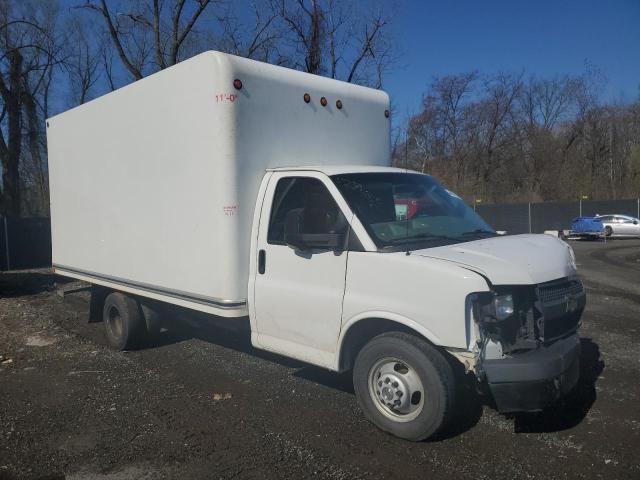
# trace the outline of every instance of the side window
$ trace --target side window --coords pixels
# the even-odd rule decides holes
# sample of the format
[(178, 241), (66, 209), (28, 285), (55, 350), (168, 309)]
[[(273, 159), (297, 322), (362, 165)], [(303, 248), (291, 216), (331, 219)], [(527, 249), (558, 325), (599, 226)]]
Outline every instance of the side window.
[(303, 234), (345, 233), (348, 226), (347, 221), (333, 198), (323, 183), (319, 179), (304, 177), (290, 177), (279, 180), (274, 194), (267, 239), (268, 243), (283, 245), (286, 219), (289, 212), (297, 210), (301, 213), (303, 221)]

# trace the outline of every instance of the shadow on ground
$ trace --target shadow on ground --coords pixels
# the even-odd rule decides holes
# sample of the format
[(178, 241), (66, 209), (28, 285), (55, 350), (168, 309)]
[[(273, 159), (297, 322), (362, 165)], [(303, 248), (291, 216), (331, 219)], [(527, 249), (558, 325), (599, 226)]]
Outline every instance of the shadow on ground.
[[(354, 395), (354, 390), (351, 371), (337, 373), (280, 355), (258, 349), (251, 344), (250, 326), (248, 318), (236, 319), (230, 321), (179, 309), (166, 318), (166, 325), (171, 324), (171, 330), (163, 330), (160, 335), (144, 348), (153, 349), (192, 339), (196, 339), (247, 354), (294, 369), (293, 376), (343, 392)], [(483, 407), (487, 400), (479, 393), (473, 375), (465, 375), (462, 366), (452, 360), (452, 366), (458, 379), (458, 385), (456, 413), (448, 427), (430, 441), (439, 441), (454, 437), (467, 431), (477, 424), (482, 415)]]
[(577, 386), (569, 395), (547, 410), (539, 413), (518, 414), (514, 416), (514, 425), (516, 433), (533, 433), (552, 432), (570, 429), (581, 423), (596, 400), (596, 383), (605, 366), (600, 354), (599, 345), (588, 338), (581, 338), (581, 366), (580, 375)]
[(30, 271), (27, 270), (23, 271), (18, 271), (4, 272), (0, 273), (0, 297), (16, 297), (37, 294), (46, 291), (54, 290), (57, 286), (65, 284), (73, 281), (73, 279), (57, 276), (51, 270)]
[(305, 363), (280, 355), (255, 348), (251, 343), (250, 323), (248, 317), (229, 319), (220, 319), (204, 314), (176, 309), (174, 314), (165, 318), (165, 324), (170, 325), (171, 329), (165, 329), (155, 338), (151, 339), (144, 349), (157, 348), (191, 339), (196, 339), (257, 357), (286, 367), (303, 369), (309, 367)]
[[(295, 370), (291, 375), (343, 392), (354, 394), (351, 372), (335, 373), (280, 355), (257, 349), (251, 344), (250, 325), (248, 317), (230, 320), (222, 319), (180, 308), (173, 308), (162, 315), (171, 329), (164, 329), (146, 344), (142, 349), (154, 349), (195, 338), (213, 344), (257, 357)], [(574, 427), (584, 419), (596, 399), (595, 384), (604, 368), (598, 345), (590, 339), (584, 338), (580, 340), (582, 348), (580, 377), (574, 392), (544, 412), (512, 415), (515, 432), (536, 433), (560, 431)], [(482, 416), (484, 405), (495, 408), (491, 396), (479, 391), (473, 375), (465, 375), (458, 362), (452, 362), (458, 381), (457, 404), (454, 417), (448, 428), (436, 436), (432, 441), (439, 441), (457, 436), (473, 428)], [(59, 285), (68, 281), (49, 272), (24, 271), (0, 274), (0, 296), (17, 296), (34, 294), (55, 289)], [(93, 340), (104, 343), (100, 325), (95, 325), (88, 334)]]
[[(145, 348), (150, 349), (158, 348), (195, 338), (213, 344), (257, 357), (295, 370), (292, 375), (343, 392), (354, 394), (351, 372), (336, 373), (280, 355), (258, 349), (252, 346), (251, 341), (249, 319), (219, 320), (192, 312), (181, 312), (175, 318), (171, 318), (172, 330), (165, 330)], [(580, 378), (574, 391), (565, 398), (543, 412), (518, 414), (506, 416), (514, 420), (514, 429), (516, 433), (536, 433), (562, 431), (578, 425), (585, 417), (596, 399), (595, 384), (604, 368), (598, 345), (590, 339), (584, 338), (580, 340), (582, 349)], [(457, 403), (452, 421), (447, 428), (428, 441), (441, 441), (455, 437), (473, 428), (482, 417), (484, 405), (496, 409), (493, 400), (488, 392), (479, 390), (473, 374), (466, 375), (454, 364), (458, 381)]]

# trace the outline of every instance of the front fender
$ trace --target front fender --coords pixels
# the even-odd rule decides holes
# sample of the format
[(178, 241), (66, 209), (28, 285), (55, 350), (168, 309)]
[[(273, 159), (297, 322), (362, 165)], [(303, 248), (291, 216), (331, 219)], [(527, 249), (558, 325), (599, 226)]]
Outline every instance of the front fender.
[(358, 314), (343, 323), (339, 339), (339, 348), (341, 348), (345, 337), (350, 328), (354, 326), (359, 321), (371, 319), (379, 319), (392, 321), (405, 326), (415, 331), (424, 337), (432, 343), (436, 345), (441, 345), (442, 343), (439, 337), (419, 323), (409, 318), (391, 312), (383, 311), (366, 311)]
[(488, 291), (489, 287), (485, 279), (479, 274), (448, 261), (403, 253), (349, 252), (347, 279), (343, 307), (343, 320), (340, 337), (340, 345), (348, 329), (364, 318), (382, 318), (397, 322), (414, 330), (436, 345), (449, 348), (468, 349), (469, 342), (468, 307), (467, 297), (472, 293)]
[(382, 311), (366, 311), (356, 315), (344, 322), (339, 336), (337, 353), (334, 367), (336, 371), (340, 371), (340, 363), (345, 341), (351, 329), (361, 322), (369, 320), (386, 320), (405, 327), (421, 335), (435, 345), (440, 345), (441, 341), (438, 337), (426, 328), (413, 320), (392, 312)]

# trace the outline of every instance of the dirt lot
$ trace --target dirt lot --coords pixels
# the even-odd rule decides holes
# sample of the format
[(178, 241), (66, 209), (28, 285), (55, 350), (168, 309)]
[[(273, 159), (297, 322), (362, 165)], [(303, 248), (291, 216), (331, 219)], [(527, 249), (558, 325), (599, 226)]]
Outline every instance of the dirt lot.
[(181, 326), (178, 332), (165, 333), (159, 345), (135, 352), (117, 353), (106, 349), (101, 324), (87, 324), (88, 294), (79, 292), (62, 298), (56, 294), (52, 276), (45, 271), (0, 274), (0, 479), (27, 478), (67, 479), (190, 478), (403, 478), (461, 479), (566, 478), (640, 478), (640, 240), (600, 242), (572, 242), (589, 295), (582, 329), (583, 349), (581, 381), (571, 398), (544, 414), (504, 417), (485, 405), (472, 391), (464, 392), (460, 414), (450, 431), (437, 440), (414, 444), (390, 437), (366, 422), (359, 413), (348, 375), (338, 375), (252, 349), (248, 335), (215, 327)]

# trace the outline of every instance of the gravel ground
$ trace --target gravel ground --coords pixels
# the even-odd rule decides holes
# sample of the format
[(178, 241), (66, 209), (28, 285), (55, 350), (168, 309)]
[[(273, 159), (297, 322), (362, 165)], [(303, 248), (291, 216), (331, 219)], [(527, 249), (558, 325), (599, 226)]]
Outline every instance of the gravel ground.
[(233, 332), (224, 327), (181, 321), (173, 332), (165, 332), (156, 345), (136, 352), (116, 353), (106, 348), (101, 324), (87, 323), (88, 297), (86, 291), (58, 297), (53, 283), (58, 280), (45, 270), (0, 274), (0, 479), (261, 478), (312, 478), (344, 479), (361, 478), (504, 479), (523, 478), (640, 478), (640, 317), (640, 240), (619, 240), (604, 242), (572, 242), (588, 292), (588, 303), (581, 332), (583, 347), (581, 378), (575, 393), (547, 413), (506, 417), (499, 414), (469, 390), (464, 394), (455, 423), (449, 431), (434, 441), (409, 443), (384, 434), (364, 420), (358, 411), (349, 375), (339, 375), (253, 349), (246, 331)]

